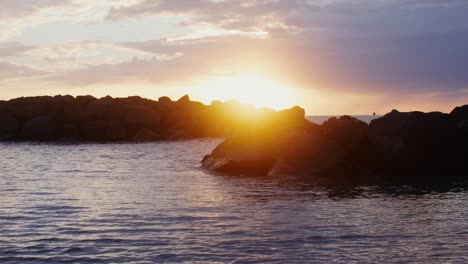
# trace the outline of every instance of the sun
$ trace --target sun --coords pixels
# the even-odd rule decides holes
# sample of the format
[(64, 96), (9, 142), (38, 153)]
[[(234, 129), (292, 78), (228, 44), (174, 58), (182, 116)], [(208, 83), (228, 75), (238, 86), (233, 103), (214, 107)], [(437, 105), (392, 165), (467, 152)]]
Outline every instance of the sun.
[(197, 90), (202, 101), (209, 102), (216, 100), (226, 101), (233, 99), (239, 100), (242, 103), (252, 104), (258, 107), (266, 107), (278, 110), (291, 107), (294, 105), (295, 90), (277, 81), (271, 80), (256, 74), (244, 74), (240, 75), (228, 76), (210, 78), (199, 83)]

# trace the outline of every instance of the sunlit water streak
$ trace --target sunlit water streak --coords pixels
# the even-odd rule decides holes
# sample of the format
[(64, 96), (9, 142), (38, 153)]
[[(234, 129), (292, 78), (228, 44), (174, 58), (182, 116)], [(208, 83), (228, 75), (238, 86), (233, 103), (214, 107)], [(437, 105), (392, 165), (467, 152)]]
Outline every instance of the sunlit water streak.
[(316, 263), (409, 262), (413, 263), (468, 262), (468, 191), (437, 192), (397, 190), (380, 190), (375, 188), (329, 189), (315, 187), (295, 179), (232, 177), (210, 174), (198, 168), (200, 158), (218, 144), (220, 140), (197, 140), (183, 142), (143, 144), (90, 144), (68, 145), (40, 144), (0, 144), (0, 263), (63, 263), (70, 262), (93, 263), (211, 262), (226, 263)]

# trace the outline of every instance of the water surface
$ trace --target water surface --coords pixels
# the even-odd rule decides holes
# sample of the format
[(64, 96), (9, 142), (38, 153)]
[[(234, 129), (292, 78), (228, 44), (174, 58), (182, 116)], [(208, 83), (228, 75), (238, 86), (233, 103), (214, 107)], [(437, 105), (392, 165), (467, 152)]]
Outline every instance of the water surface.
[(442, 263), (463, 263), (468, 261), (468, 192), (462, 190), (440, 191), (383, 190), (371, 187), (344, 189), (328, 189), (316, 187), (293, 178), (268, 178), (231, 177), (210, 174), (198, 168), (200, 159), (218, 144), (220, 140), (196, 140), (182, 142), (143, 144), (90, 144), (68, 145), (40, 144), (0, 144), (0, 263), (150, 263), (154, 262), (247, 263), (378, 263), (383, 262)]

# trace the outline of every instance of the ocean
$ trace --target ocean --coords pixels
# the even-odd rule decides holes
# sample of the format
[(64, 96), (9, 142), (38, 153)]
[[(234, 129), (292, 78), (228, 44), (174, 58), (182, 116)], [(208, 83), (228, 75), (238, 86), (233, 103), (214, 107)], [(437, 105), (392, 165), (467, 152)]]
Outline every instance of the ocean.
[(318, 187), (292, 177), (251, 177), (215, 175), (199, 168), (200, 159), (220, 143), (221, 138), (144, 144), (68, 144), (0, 143), (0, 263), (334, 263), (468, 263), (468, 191), (463, 189), (417, 189), (405, 186), (391, 188), (365, 187)]

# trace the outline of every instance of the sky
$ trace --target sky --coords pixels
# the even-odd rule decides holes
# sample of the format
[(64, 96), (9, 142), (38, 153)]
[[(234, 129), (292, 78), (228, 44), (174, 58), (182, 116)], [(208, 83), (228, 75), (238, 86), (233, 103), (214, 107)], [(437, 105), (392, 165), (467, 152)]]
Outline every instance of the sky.
[(107, 95), (121, 97), (137, 95), (155, 99), (166, 94), (174, 99), (186, 94), (207, 104), (214, 100), (238, 99), (242, 102), (279, 109), (299, 105), (305, 108), (308, 114), (382, 114), (393, 109), (450, 112), (456, 105), (468, 104), (468, 0), (194, 0), (0, 0), (0, 99), (4, 100), (22, 96), (69, 94), (73, 95), (90, 94), (98, 97)]

